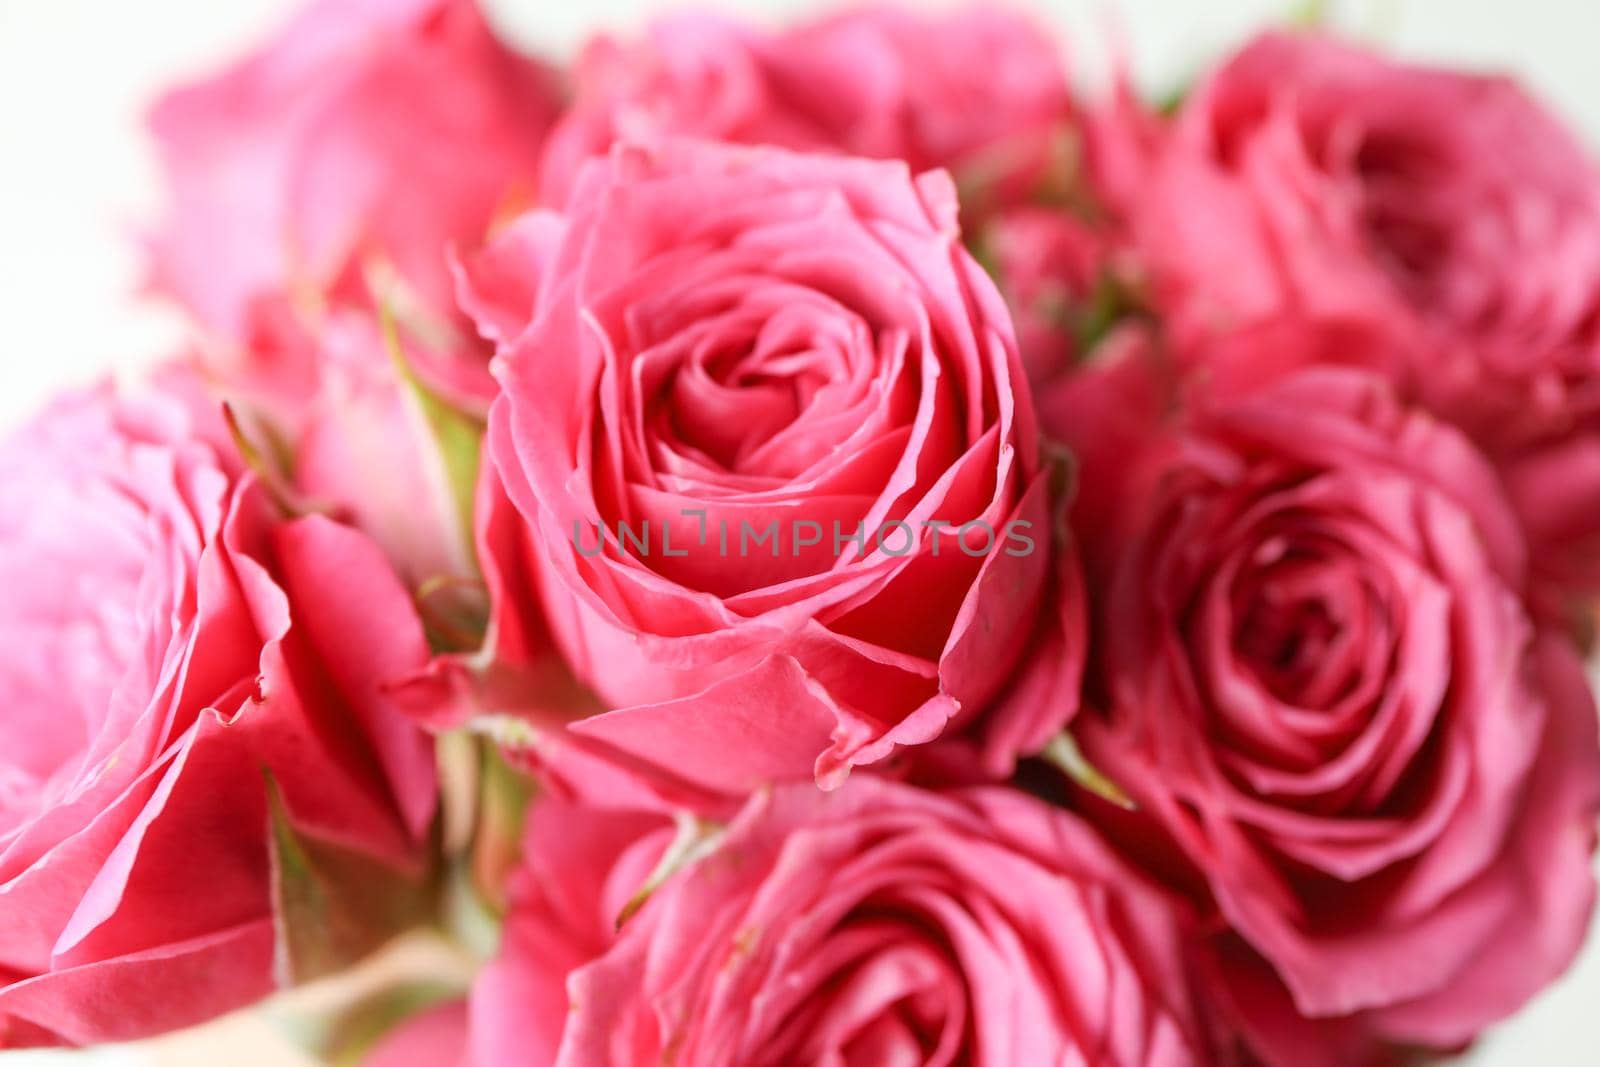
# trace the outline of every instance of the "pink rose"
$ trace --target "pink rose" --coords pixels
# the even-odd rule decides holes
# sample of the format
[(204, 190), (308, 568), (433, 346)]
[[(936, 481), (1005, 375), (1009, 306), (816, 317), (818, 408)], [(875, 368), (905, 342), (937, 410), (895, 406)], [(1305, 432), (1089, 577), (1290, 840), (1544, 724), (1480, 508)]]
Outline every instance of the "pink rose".
[(167, 394), (118, 397), (103, 389), (63, 399), (0, 446), (0, 574), (7, 591), (0, 617), (7, 639), (0, 663), (7, 708), (0, 720), (0, 1047), (124, 1040), (192, 1024), (262, 997), (280, 984), (314, 975), (374, 945), (418, 898), (435, 792), (430, 742), (390, 709), (385, 687), (425, 663), (429, 652), (408, 598), (373, 547), (353, 531), (317, 517), (284, 520), (259, 484), (212, 443), (217, 434)]
[[(1084, 823), (1019, 791), (993, 788), (939, 795), (864, 776), (831, 795), (801, 785), (754, 796), (726, 828), (700, 827), (701, 837), (677, 836), (666, 818), (538, 802), (532, 814), (501, 955), (477, 980), (466, 1017), (449, 1008), (391, 1039), (380, 1061), (388, 1067), (424, 1062), (404, 1051), (430, 1032), (441, 1063), (581, 1067), (676, 1062), (704, 1067), (751, 1063), (1016, 1065), (1091, 1062), (1113, 1067), (1210, 1063), (1213, 1046), (1183, 954), (1188, 924), (1175, 903), (1116, 858)], [(453, 1022), (465, 1055), (451, 1056), (439, 1036)]]
[[(1073, 727), (1090, 761), (1130, 794), (1139, 809), (1129, 838), (1194, 885), (1231, 929), (1274, 969), (1300, 1015), (1403, 1044), (1452, 1048), (1516, 1009), (1569, 964), (1583, 937), (1595, 898), (1590, 862), (1600, 801), (1596, 713), (1577, 655), (1561, 635), (1534, 624), (1518, 597), (1526, 564), (1524, 543), (1490, 467), (1457, 431), (1398, 404), (1378, 379), (1352, 370), (1307, 371), (1245, 400), (1203, 403), (1182, 426), (1147, 437), (1144, 447), (1086, 454), (1084, 478), (1096, 499), (1118, 502), (1087, 534), (1103, 616), (1090, 694), (1105, 711), (1080, 716)], [(1247, 1025), (1268, 1045), (1284, 1042), (1288, 997), (1279, 1005), (1247, 966), (1227, 974)], [(1267, 1050), (1274, 1063), (1311, 1064), (1306, 1044)]]
[(1142, 199), (1142, 245), (1177, 331), (1223, 331), (1287, 313), (1393, 332), (1411, 355), (1396, 383), (1466, 431), (1503, 471), (1533, 544), (1536, 576), (1560, 585), (1600, 583), (1600, 226), (1600, 179), (1567, 130), (1507, 80), (1403, 65), (1320, 36), (1267, 35), (1253, 43), (1202, 84), (1184, 104)]
[[(152, 242), (155, 287), (183, 304), (206, 330), (196, 346), (197, 363), (234, 405), (266, 419), (259, 443), (264, 454), (284, 456), (285, 478), (316, 505), (332, 508), (378, 540), (413, 587), (473, 574), (461, 499), (472, 478), (449, 469), (472, 457), (441, 454), (426, 409), (428, 392), (481, 418), (495, 389), (487, 368), (491, 351), (454, 307), (451, 249), (478, 247), (497, 216), (510, 214), (531, 196), (543, 137), (559, 106), (553, 74), (506, 49), (491, 33), (472, 0), (320, 0), (269, 44), (218, 75), (167, 95), (152, 116), (173, 201), (169, 217)], [(422, 390), (402, 380), (414, 372)]]
[(840, 12), (781, 32), (768, 32), (704, 13), (659, 19), (634, 43), (597, 37), (575, 67), (576, 100), (553, 134), (545, 163), (546, 200), (562, 203), (584, 158), (605, 153), (613, 142), (673, 135), (903, 160), (915, 170), (948, 167), (963, 186), (963, 205), (970, 213), (979, 197), (1014, 197), (1040, 178), (1051, 162), (1055, 139), (1069, 129), (1073, 114), (1061, 50), (1040, 28), (1015, 13), (979, 6), (932, 14), (884, 4)]
[[(487, 452), (518, 521), (481, 544), (497, 597), (540, 601), (556, 646), (611, 711), (572, 723), (570, 730), (701, 786), (740, 793), (767, 781), (812, 776), (833, 786), (852, 768), (943, 736), (979, 760), (983, 774), (1006, 774), (1017, 754), (1037, 750), (1074, 712), (1083, 641), (1076, 563), (1059, 527), (1051, 467), (1044, 461), (1008, 318), (991, 282), (960, 245), (954, 190), (942, 172), (913, 177), (903, 164), (674, 141), (653, 150), (625, 146), (585, 170), (564, 217), (538, 216), (516, 227), (527, 283), (469, 295), (468, 303), (503, 322), (510, 292), (533, 301), (531, 321), (497, 357), (502, 389), (491, 414)], [(513, 634), (492, 627), (502, 659), (526, 657)]]
[(283, 294), (299, 302), (365, 296), (372, 271), (392, 272), (420, 305), (436, 315), (452, 307), (447, 252), (452, 243), (478, 244), (493, 218), (529, 196), (545, 129), (554, 119), (558, 104), (553, 75), (495, 40), (472, 0), (316, 0), (265, 47), (215, 76), (172, 92), (160, 101), (150, 117), (171, 189), (171, 216), (153, 239), (155, 284), (184, 303), (207, 328), (234, 339), (245, 335), (257, 303)]

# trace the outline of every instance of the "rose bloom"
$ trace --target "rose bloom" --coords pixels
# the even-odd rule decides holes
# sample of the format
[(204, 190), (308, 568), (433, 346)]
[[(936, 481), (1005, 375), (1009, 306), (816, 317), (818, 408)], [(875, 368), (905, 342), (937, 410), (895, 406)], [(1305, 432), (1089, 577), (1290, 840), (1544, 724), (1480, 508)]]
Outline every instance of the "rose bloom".
[(885, 4), (848, 9), (774, 33), (703, 12), (655, 20), (636, 41), (598, 37), (588, 45), (573, 68), (575, 100), (553, 134), (544, 164), (544, 200), (562, 203), (583, 160), (606, 152), (614, 141), (673, 135), (901, 160), (917, 170), (949, 168), (963, 187), (963, 208), (970, 213), (981, 201), (1014, 198), (1042, 178), (1050, 165), (1055, 139), (1072, 126), (1073, 110), (1060, 47), (1043, 30), (1017, 13), (978, 5), (933, 13)]
[[(199, 1022), (337, 964), (383, 937), (424, 872), (422, 848), (435, 802), (431, 744), (387, 705), (385, 686), (424, 664), (429, 653), (408, 598), (371, 543), (320, 516), (284, 520), (258, 482), (237, 468), (180, 396), (182, 389), (120, 396), (105, 388), (61, 399), (0, 446), (0, 625), (8, 636), (0, 667), (7, 708), (0, 720), (0, 1047), (126, 1040)], [(351, 874), (382, 903), (348, 910), (337, 904)]]
[[(754, 796), (728, 826), (690, 844), (664, 817), (538, 801), (532, 812), (500, 956), (478, 977), (466, 1012), (452, 1005), (398, 1030), (367, 1060), (367, 1067), (404, 1067), (416, 1063), (612, 1065), (676, 1062), (706, 1067), (760, 1063), (943, 1065), (1089, 1064), (1164, 1067), (1215, 1062), (1184, 955), (1186, 914), (1113, 854), (1084, 823), (1022, 792), (994, 787), (939, 795), (864, 775), (831, 795), (800, 785)], [(664, 856), (670, 877), (649, 881)]]
[(315, 0), (264, 46), (216, 75), (172, 91), (158, 102), (150, 117), (172, 198), (169, 217), (151, 238), (156, 287), (178, 298), (206, 327), (229, 338), (245, 337), (257, 305), (276, 295), (302, 301), (366, 297), (367, 274), (377, 262), (397, 276), (417, 302), (434, 312), (451, 307), (452, 286), (447, 254), (451, 244), (477, 245), (494, 217), (529, 196), (543, 136), (560, 105), (552, 72), (510, 51), (493, 36), (473, 0)]
[[(1017, 754), (1039, 749), (1075, 710), (1083, 639), (1076, 564), (1059, 525), (1055, 476), (1043, 457), (1007, 314), (987, 276), (961, 248), (953, 187), (940, 171), (914, 178), (903, 164), (674, 141), (651, 148), (624, 146), (586, 169), (565, 216), (535, 215), (514, 227), (470, 306), (499, 322), (532, 317), (497, 358), (502, 391), (491, 412), (487, 452), (496, 474), (481, 551), (495, 602), (539, 600), (556, 646), (611, 712), (574, 721), (569, 729), (704, 787), (740, 793), (769, 780), (814, 776), (832, 786), (851, 768), (946, 735), (976, 773), (1005, 775)], [(490, 628), (502, 662), (536, 656), (522, 625)]]
[[(202, 328), (195, 362), (237, 406), (266, 420), (259, 437), (280, 444), (297, 490), (372, 534), (413, 584), (472, 576), (471, 558), (445, 460), (439, 455), (424, 411), (394, 364), (398, 353), (430, 391), (481, 418), (495, 389), (486, 367), (492, 350), (455, 309), (450, 252), (479, 246), (497, 217), (513, 215), (532, 194), (543, 136), (560, 106), (555, 77), (547, 69), (510, 51), (493, 36), (473, 0), (318, 0), (263, 46), (218, 74), (166, 94), (151, 116), (172, 204), (150, 241), (154, 289), (178, 301)], [(384, 315), (393, 320), (393, 339), (385, 339)]]
[[(1490, 467), (1456, 430), (1399, 404), (1379, 378), (1350, 369), (1307, 370), (1245, 400), (1202, 403), (1180, 426), (1152, 431), (1141, 447), (1085, 453), (1084, 480), (1104, 517), (1087, 535), (1102, 624), (1086, 713), (1073, 726), (1089, 761), (1133, 797), (1125, 840), (1198, 896), (1275, 972), (1289, 996), (1274, 993), (1243, 952), (1228, 952), (1223, 968), (1240, 1013), (1271, 1062), (1299, 1065), (1334, 1056), (1331, 1036), (1295, 1036), (1299, 1016), (1338, 1023), (1342, 1039), (1454, 1048), (1516, 1009), (1567, 966), (1583, 939), (1595, 898), (1590, 862), (1600, 801), (1596, 714), (1578, 656), (1562, 635), (1534, 623), (1518, 596), (1527, 562), (1523, 539)], [(1118, 395), (1136, 396), (1122, 371)]]
[[(1507, 80), (1404, 65), (1323, 37), (1273, 34), (1260, 38), (1207, 79), (1184, 103), (1142, 198), (1142, 242), (1161, 301), (1179, 331), (1223, 332), (1287, 311), (1409, 334), (1410, 359), (1395, 380), (1429, 407), (1461, 426), (1497, 463), (1531, 539), (1536, 576), (1556, 586), (1600, 584), (1600, 184), (1591, 161), (1563, 126)], [(1270, 373), (1283, 357), (1265, 354), (1257, 373)]]

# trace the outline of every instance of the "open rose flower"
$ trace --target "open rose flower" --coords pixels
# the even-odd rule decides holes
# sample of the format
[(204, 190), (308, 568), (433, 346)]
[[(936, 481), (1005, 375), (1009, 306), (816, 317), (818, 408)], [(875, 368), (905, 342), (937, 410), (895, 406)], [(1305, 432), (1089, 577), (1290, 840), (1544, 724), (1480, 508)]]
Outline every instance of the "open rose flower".
[[(497, 358), (502, 391), (491, 413), (487, 452), (520, 522), (482, 546), (497, 600), (540, 598), (557, 647), (611, 711), (574, 722), (570, 729), (705, 787), (740, 792), (767, 781), (804, 777), (835, 785), (850, 768), (941, 737), (956, 738), (984, 774), (1006, 774), (1016, 754), (1039, 749), (1075, 710), (1082, 645), (1076, 563), (1058, 527), (1056, 480), (1043, 458), (1007, 315), (990, 281), (960, 246), (954, 190), (940, 171), (914, 178), (903, 164), (671, 141), (654, 148), (624, 147), (586, 169), (565, 216), (535, 215), (507, 232), (521, 256), (521, 286), (501, 254), (487, 288), (466, 299), (505, 335), (516, 310), (532, 319)], [(501, 656), (519, 658), (513, 633), (495, 633)]]
[(387, 705), (386, 686), (424, 664), (429, 653), (409, 601), (375, 548), (352, 530), (315, 516), (283, 521), (255, 478), (239, 475), (207, 425), (171, 395), (147, 392), (123, 398), (103, 389), (62, 399), (0, 446), (0, 573), (5, 585), (0, 683), (8, 704), (0, 722), (0, 1047), (124, 1040), (199, 1022), (342, 962), (375, 944), (418, 898), (435, 791), (430, 743)]
[(1287, 312), (1382, 328), (1403, 335), (1412, 355), (1395, 381), (1466, 431), (1502, 470), (1532, 542), (1535, 576), (1559, 584), (1600, 585), (1600, 177), (1571, 134), (1508, 80), (1400, 64), (1322, 36), (1272, 34), (1255, 41), (1202, 84), (1184, 104), (1144, 195), (1142, 244), (1175, 330), (1226, 331)]
[(605, 153), (615, 141), (674, 135), (902, 160), (916, 170), (947, 167), (963, 186), (963, 207), (970, 212), (982, 201), (1013, 199), (1041, 179), (1051, 166), (1057, 138), (1072, 125), (1073, 109), (1059, 46), (1044, 31), (1016, 13), (977, 5), (935, 14), (884, 4), (861, 6), (774, 33), (705, 13), (666, 17), (651, 24), (636, 42), (600, 37), (590, 44), (573, 69), (576, 100), (552, 135), (544, 166), (546, 199), (563, 201), (584, 158)]
[[(1095, 528), (1103, 627), (1091, 690), (1097, 709), (1074, 724), (1090, 762), (1132, 795), (1143, 830), (1129, 840), (1164, 838), (1225, 923), (1274, 969), (1301, 1015), (1399, 1043), (1454, 1048), (1518, 1007), (1565, 968), (1581, 943), (1595, 898), (1590, 862), (1600, 795), (1596, 713), (1577, 655), (1561, 636), (1533, 623), (1518, 596), (1526, 560), (1520, 533), (1489, 465), (1455, 430), (1398, 404), (1379, 379), (1350, 369), (1307, 371), (1246, 400), (1205, 405), (1172, 434), (1155, 433), (1142, 449), (1096, 452), (1084, 479), (1116, 487), (1119, 506)], [(1272, 997), (1240, 994), (1244, 1019), (1265, 1039), (1283, 1040), (1285, 1021)], [(1307, 1064), (1320, 1046), (1314, 1040), (1275, 1054), (1277, 1063)]]
[[(370, 1063), (401, 1067), (417, 1063), (418, 1037), (432, 1034), (433, 1064), (597, 1066), (673, 1062), (709, 1067), (758, 1063), (991, 1065), (1096, 1063), (1110, 1067), (1172, 1067), (1213, 1062), (1211, 1036), (1199, 1012), (1183, 949), (1188, 930), (1184, 911), (1120, 860), (1080, 821), (1021, 792), (992, 788), (938, 795), (864, 776), (831, 795), (797, 786), (755, 796), (725, 829), (702, 828), (706, 838), (677, 837), (665, 818), (539, 801), (530, 819), (524, 865), (513, 881), (512, 907), (502, 952), (474, 986), (468, 1014), (449, 1007), (396, 1034)], [(453, 1025), (457, 1054), (443, 1037)]]

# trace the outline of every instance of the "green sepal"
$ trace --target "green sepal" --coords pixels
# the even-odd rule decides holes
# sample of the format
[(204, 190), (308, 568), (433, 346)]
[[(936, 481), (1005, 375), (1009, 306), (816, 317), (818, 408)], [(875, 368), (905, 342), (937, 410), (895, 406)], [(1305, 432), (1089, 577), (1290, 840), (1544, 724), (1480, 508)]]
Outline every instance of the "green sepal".
[(1123, 810), (1136, 810), (1137, 805), (1121, 786), (1092, 764), (1082, 752), (1070, 733), (1064, 732), (1052, 739), (1041, 754), (1041, 758), (1063, 772), (1078, 786)]
[(507, 761), (496, 742), (468, 727), (441, 734), (437, 740), (441, 794), (445, 872), (438, 920), (444, 933), (471, 954), (486, 958), (496, 947), (501, 920), (507, 908), (506, 890), (509, 876), (520, 859), (523, 826), (535, 783)]
[(482, 897), (492, 908), (503, 914), (507, 906), (505, 894), (506, 880), (520, 858), (523, 833), (528, 808), (535, 791), (534, 782), (507, 761), (498, 746), (491, 743), (481, 745), (479, 816), (472, 846), (472, 867), (473, 881)]
[(616, 919), (616, 928), (620, 930), (647, 902), (650, 896), (675, 874), (713, 853), (722, 843), (726, 830), (724, 826), (698, 817), (686, 811), (680, 811), (675, 814), (676, 834), (655, 868), (636, 892), (626, 903)]
[(443, 470), (463, 541), (470, 548), (473, 544), (475, 490), (480, 466), (484, 426), (481, 420), (453, 405), (433, 390), (418, 376), (405, 351), (396, 317), (384, 303), (379, 305), (379, 321), (383, 342), (393, 362), (400, 380), (420, 410)]
[(269, 845), (273, 915), (276, 932), (274, 970), (278, 984), (285, 989), (343, 970), (364, 958), (403, 931), (430, 922), (437, 910), (438, 878), (434, 868), (407, 873), (369, 855), (295, 830), (274, 776), (264, 769), (270, 824)]
[(328, 513), (328, 508), (303, 496), (291, 483), (285, 472), (289, 469), (287, 450), (270, 432), (268, 428), (256, 422), (257, 431), (267, 438), (264, 448), (246, 429), (239, 410), (231, 402), (225, 401), (220, 405), (223, 421), (239, 458), (262, 486), (273, 503), (283, 515), (291, 517)]

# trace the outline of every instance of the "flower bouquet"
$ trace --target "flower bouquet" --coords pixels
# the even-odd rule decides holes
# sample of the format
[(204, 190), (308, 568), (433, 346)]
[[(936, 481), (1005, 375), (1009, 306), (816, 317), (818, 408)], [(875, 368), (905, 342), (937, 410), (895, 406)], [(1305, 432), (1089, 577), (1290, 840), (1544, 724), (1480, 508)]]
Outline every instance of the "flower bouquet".
[(553, 65), (501, 40), (471, 0), (319, 0), (255, 53), (160, 100), (150, 119), (170, 195), (145, 235), (150, 295), (185, 310), (187, 346), (143, 378), (62, 395), (1, 446), (0, 661), (0, 1048), (123, 1042), (191, 1025), (362, 964), (398, 937), (455, 943), (465, 973), (376, 980), (369, 997), (332, 1008), (310, 1043), (333, 1063), (585, 1067), (819, 1065), (1363, 1066), (1457, 1053), (1565, 970), (1591, 922), (1600, 773), (1596, 707), (1583, 668), (1600, 588), (1600, 174), (1570, 134), (1509, 80), (1401, 63), (1311, 27), (1262, 34), (1160, 103), (1120, 79), (1073, 88), (1060, 41), (1015, 12), (861, 7), (772, 28), (705, 13), (668, 16)]

